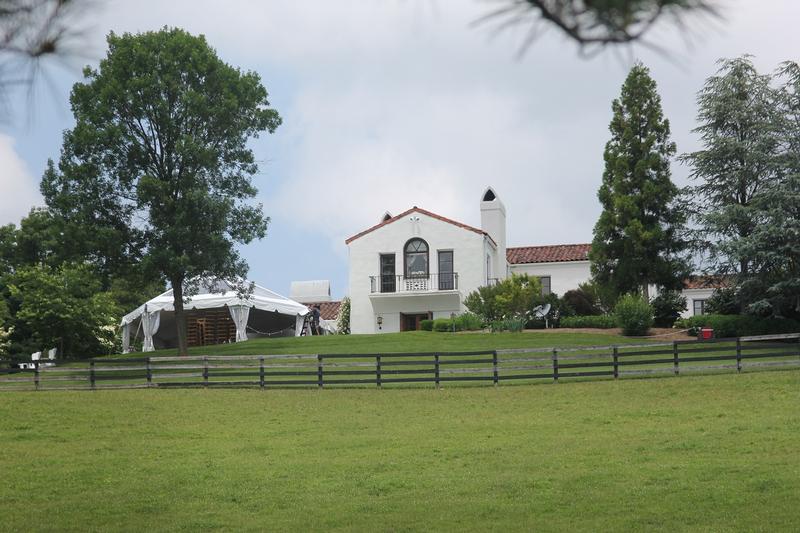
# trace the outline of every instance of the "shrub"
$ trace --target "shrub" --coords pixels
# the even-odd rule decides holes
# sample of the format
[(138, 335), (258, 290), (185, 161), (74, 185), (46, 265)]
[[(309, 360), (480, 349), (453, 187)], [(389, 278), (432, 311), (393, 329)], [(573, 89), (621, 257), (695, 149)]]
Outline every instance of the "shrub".
[(344, 297), (341, 302), (340, 307), (339, 315), (337, 323), (337, 330), (338, 334), (350, 334), (350, 322), (351, 306), (349, 297)]
[(602, 285), (596, 282), (591, 281), (579, 284), (578, 289), (586, 294), (590, 300), (602, 313), (611, 314), (619, 296), (613, 288)]
[(456, 329), (464, 331), (474, 331), (483, 329), (483, 322), (479, 316), (473, 313), (468, 312), (460, 315), (455, 318), (456, 324)]
[(715, 337), (720, 338), (800, 332), (800, 322), (791, 319), (774, 317), (766, 318), (749, 315), (731, 315), (710, 314), (696, 316), (676, 321), (676, 326), (682, 329), (687, 329), (690, 336), (696, 336), (700, 328), (708, 327), (713, 329)]
[(523, 331), (526, 322), (526, 318), (512, 318), (505, 320), (507, 330), (513, 332), (519, 332)]
[(505, 331), (516, 332), (520, 332), (525, 328), (526, 318), (509, 318), (507, 319), (497, 320), (492, 322), (491, 325), (492, 332)]
[(628, 294), (621, 297), (618, 301), (615, 308), (614, 313), (617, 323), (622, 329), (623, 335), (645, 335), (649, 329), (653, 324), (653, 308), (642, 296)]
[(589, 328), (608, 329), (617, 327), (616, 317), (609, 315), (592, 315), (590, 316), (574, 316), (561, 318), (560, 323), (560, 327), (567, 328)]
[(595, 301), (595, 296), (583, 288), (579, 288), (573, 290), (567, 291), (562, 298), (564, 306), (572, 310), (572, 313), (563, 313), (563, 316), (573, 315), (582, 316), (602, 315), (602, 311), (597, 305)]
[(478, 315), (487, 323), (507, 318), (525, 316), (535, 303), (541, 300), (541, 283), (537, 278), (526, 275), (515, 275), (503, 280), (492, 286), (481, 287), (469, 294), (464, 300), (464, 305), (472, 312)]
[(706, 302), (705, 308), (707, 313), (711, 314), (728, 315), (739, 315), (741, 307), (737, 297), (736, 290), (733, 288), (727, 287), (715, 290), (710, 298)]
[(651, 306), (653, 307), (654, 323), (655, 327), (661, 327), (668, 328), (672, 327), (683, 311), (687, 309), (686, 303), (687, 303), (686, 297), (676, 291), (664, 291), (651, 301)]
[(434, 320), (429, 319), (425, 319), (420, 322), (420, 326), (421, 330), (426, 331), (432, 331), (433, 329)]
[[(433, 331), (442, 332), (452, 332), (454, 329), (454, 321), (448, 318), (438, 318), (433, 321)], [(457, 326), (454, 330), (458, 331)]]

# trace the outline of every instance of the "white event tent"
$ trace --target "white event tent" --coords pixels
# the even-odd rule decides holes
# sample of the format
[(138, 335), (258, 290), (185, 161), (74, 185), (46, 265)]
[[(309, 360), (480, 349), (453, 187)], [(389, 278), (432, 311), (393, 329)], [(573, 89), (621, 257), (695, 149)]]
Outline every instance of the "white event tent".
[[(184, 306), (185, 311), (198, 310), (227, 309), (236, 327), (236, 342), (247, 340), (248, 336), (253, 337), (279, 334), (300, 336), (304, 326), (305, 316), (310, 312), (306, 306), (258, 285), (252, 284), (253, 289), (249, 296), (242, 298), (236, 290), (235, 285), (226, 281), (215, 281), (211, 287), (201, 286), (198, 294), (192, 296)], [(177, 336), (175, 324), (173, 294), (171, 289), (147, 302), (123, 317), (121, 321), (123, 352), (127, 353), (130, 349), (131, 333), (136, 338), (141, 334), (144, 340), (143, 351), (152, 351), (158, 348), (169, 348), (177, 346)]]

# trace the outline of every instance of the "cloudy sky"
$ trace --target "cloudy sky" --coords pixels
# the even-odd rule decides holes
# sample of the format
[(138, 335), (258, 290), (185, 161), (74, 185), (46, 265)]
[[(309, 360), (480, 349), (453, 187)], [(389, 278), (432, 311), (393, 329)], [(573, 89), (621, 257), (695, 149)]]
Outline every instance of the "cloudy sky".
[[(525, 37), (524, 28), (495, 34), (492, 24), (473, 24), (497, 5), (497, 0), (210, 1), (95, 0), (96, 7), (82, 18), (88, 29), (78, 57), (46, 63), (33, 90), (13, 94), (5, 101), (9, 111), (0, 125), (0, 224), (19, 221), (32, 206), (42, 204), (37, 186), (48, 157), (58, 158), (62, 131), (73, 126), (67, 98), (84, 64), (96, 64), (105, 53), (105, 35), (110, 31), (144, 31), (172, 25), (205, 35), (225, 61), (259, 73), (285, 123), (277, 132), (252, 143), (261, 167), (255, 181), (266, 212), (272, 219), (267, 238), (243, 248), (253, 280), (285, 294), (292, 280), (331, 279), (334, 297), (347, 293), (347, 250), (343, 239), (377, 222), (384, 212), (397, 213), (414, 205), (479, 226), (478, 202), (484, 189), (491, 184), (507, 207), (510, 246), (588, 242), (600, 209), (595, 195), (601, 178), (610, 107), (631, 64), (638, 58), (651, 68), (680, 153), (698, 148), (693, 134), (696, 92), (714, 71), (716, 59), (750, 53), (761, 71), (771, 71), (784, 59), (798, 60), (800, 7), (793, 0), (721, 0), (725, 21), (694, 20), (687, 35), (665, 21), (648, 38), (667, 53), (639, 46), (604, 52), (589, 60), (554, 29), (539, 38), (521, 58), (516, 54)], [(676, 182), (684, 185), (688, 171), (676, 163), (672, 168)]]

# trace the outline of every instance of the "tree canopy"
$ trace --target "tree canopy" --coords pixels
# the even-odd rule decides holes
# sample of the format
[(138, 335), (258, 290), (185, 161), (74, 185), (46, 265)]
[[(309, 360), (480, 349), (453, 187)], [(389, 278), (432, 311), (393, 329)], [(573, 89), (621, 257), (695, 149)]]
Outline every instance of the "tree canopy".
[(279, 114), (268, 105), (267, 93), (256, 72), (244, 72), (223, 62), (202, 36), (193, 36), (183, 30), (165, 28), (159, 31), (108, 36), (109, 53), (97, 69), (85, 68), (85, 81), (75, 84), (70, 101), (77, 125), (65, 134), (58, 170), (50, 169), (43, 178), (42, 191), (49, 205), (55, 206), (64, 218), (116, 231), (115, 236), (141, 248), (144, 270), (165, 277), (173, 287), (180, 353), (186, 353), (183, 300), (197, 289), (195, 280), (217, 278), (238, 279), (246, 275), (247, 266), (236, 250), (236, 243), (247, 243), (265, 235), (268, 221), (259, 205), (251, 202), (257, 191), (250, 178), (259, 171), (248, 141), (265, 131), (272, 132), (282, 123)]

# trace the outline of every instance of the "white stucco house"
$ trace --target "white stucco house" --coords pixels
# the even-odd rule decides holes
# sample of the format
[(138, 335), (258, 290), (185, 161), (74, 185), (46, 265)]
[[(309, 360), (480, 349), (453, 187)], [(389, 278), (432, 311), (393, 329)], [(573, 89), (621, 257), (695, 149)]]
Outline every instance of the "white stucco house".
[[(395, 332), (419, 329), (421, 320), (448, 316), (465, 312), (463, 301), (466, 295), (480, 287), (515, 274), (526, 274), (540, 278), (545, 293), (554, 292), (560, 295), (590, 280), (589, 244), (513, 247), (506, 247), (506, 208), (492, 188), (488, 188), (480, 199), (481, 228), (476, 228), (415, 206), (395, 217), (386, 212), (379, 223), (346, 239), (349, 250), (349, 292), (351, 300), (351, 330), (354, 334)], [(703, 313), (705, 301), (715, 289), (708, 282), (698, 281), (688, 285), (684, 293), (687, 298), (688, 309), (683, 316)]]

